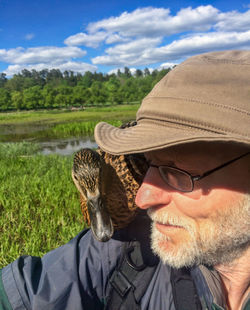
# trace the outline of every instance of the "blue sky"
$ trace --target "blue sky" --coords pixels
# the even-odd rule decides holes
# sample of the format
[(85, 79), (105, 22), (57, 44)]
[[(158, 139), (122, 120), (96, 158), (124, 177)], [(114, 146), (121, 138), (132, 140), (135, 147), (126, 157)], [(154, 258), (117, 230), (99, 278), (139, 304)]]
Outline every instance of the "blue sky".
[(62, 71), (69, 70), (84, 73), (85, 71), (110, 72), (126, 66), (132, 70), (136, 68), (144, 69), (145, 67), (158, 69), (171, 66), (179, 63), (187, 57), (204, 52), (231, 49), (250, 49), (250, 3), (237, 1), (201, 1), (125, 0), (23, 0), (0, 0), (0, 72), (5, 72), (9, 77), (25, 68), (29, 70), (35, 69), (37, 70), (57, 68)]

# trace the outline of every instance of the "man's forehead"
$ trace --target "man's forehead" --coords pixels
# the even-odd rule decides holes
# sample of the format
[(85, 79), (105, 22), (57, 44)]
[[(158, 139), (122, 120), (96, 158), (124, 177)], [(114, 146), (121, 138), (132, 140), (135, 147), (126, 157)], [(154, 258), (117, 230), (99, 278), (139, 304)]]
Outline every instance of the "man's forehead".
[(146, 152), (144, 156), (148, 159), (161, 160), (165, 159), (171, 161), (178, 161), (178, 160), (182, 161), (189, 158), (197, 160), (201, 160), (204, 158), (217, 160), (219, 161), (223, 159), (229, 159), (234, 156), (241, 155), (239, 154), (247, 149), (241, 145), (235, 144), (215, 142), (197, 142), (195, 143), (188, 143), (170, 147), (154, 151)]

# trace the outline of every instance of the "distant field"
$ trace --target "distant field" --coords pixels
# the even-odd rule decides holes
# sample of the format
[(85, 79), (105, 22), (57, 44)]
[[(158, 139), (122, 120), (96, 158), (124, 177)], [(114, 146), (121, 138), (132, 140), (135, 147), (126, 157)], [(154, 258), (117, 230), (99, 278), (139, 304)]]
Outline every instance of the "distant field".
[(43, 139), (59, 139), (73, 137), (92, 136), (97, 123), (104, 121), (116, 126), (120, 126), (121, 124), (135, 119), (138, 105), (123, 105), (119, 106), (98, 108), (87, 108), (86, 110), (74, 111), (63, 111), (59, 110), (55, 111), (36, 111), (24, 112), (0, 113), (0, 142), (14, 142), (26, 140), (33, 140), (37, 141)]
[(78, 193), (71, 179), (71, 171), (73, 156), (61, 156), (53, 155), (49, 156), (35, 155), (37, 145), (26, 143), (10, 144), (0, 144), (0, 244), (0, 268), (9, 263), (21, 255), (27, 254), (41, 256), (48, 251), (65, 243), (72, 238), (85, 227), (81, 214)]
[(100, 121), (105, 119), (108, 120), (113, 120), (117, 119), (121, 120), (130, 118), (134, 120), (137, 109), (138, 109), (139, 105), (137, 104), (133, 105), (125, 105), (95, 108), (87, 108), (84, 110), (73, 111), (63, 110), (55, 110), (33, 111), (26, 111), (6, 113), (0, 113), (0, 125), (6, 125), (16, 123), (45, 123), (47, 124), (54, 123), (52, 124), (69, 122), (90, 121)]
[(104, 121), (116, 126), (120, 126), (121, 124), (135, 119), (138, 105), (123, 105), (118, 106), (97, 108), (87, 108), (86, 110), (72, 111), (64, 111), (60, 110), (54, 111), (36, 111), (24, 112), (0, 113), (0, 142), (14, 142), (26, 140), (33, 140), (37, 141), (43, 139), (58, 139), (71, 137), (92, 136), (97, 122)]

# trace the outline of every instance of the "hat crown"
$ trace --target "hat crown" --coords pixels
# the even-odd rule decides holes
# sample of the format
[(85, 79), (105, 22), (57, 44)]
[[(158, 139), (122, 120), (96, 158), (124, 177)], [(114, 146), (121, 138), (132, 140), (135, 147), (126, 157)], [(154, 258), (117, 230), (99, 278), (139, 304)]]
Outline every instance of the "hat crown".
[(144, 119), (155, 119), (175, 123), (183, 124), (222, 133), (229, 133), (229, 132), (250, 136), (250, 51), (228, 51), (224, 52), (215, 52), (192, 57), (185, 61), (170, 72), (161, 80), (145, 98), (137, 114), (137, 121)]
[(120, 129), (111, 126), (105, 123), (99, 123), (95, 130), (95, 137), (98, 144), (104, 150), (113, 154), (125, 154), (151, 151), (186, 143), (205, 142), (235, 143), (250, 147), (250, 51), (225, 51), (204, 54), (192, 57), (177, 66), (162, 79), (143, 100), (136, 117), (137, 125), (130, 128)]

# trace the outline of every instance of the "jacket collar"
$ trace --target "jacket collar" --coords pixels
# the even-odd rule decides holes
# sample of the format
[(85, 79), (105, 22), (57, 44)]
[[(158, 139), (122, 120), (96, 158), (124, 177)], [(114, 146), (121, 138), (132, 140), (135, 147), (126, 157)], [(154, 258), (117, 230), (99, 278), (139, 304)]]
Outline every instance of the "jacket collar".
[[(219, 310), (226, 310), (227, 308), (225, 296), (223, 291), (223, 287), (221, 279), (218, 272), (215, 269), (207, 267), (203, 265), (198, 265), (200, 266), (195, 267), (191, 270), (191, 274), (194, 280), (202, 305), (204, 309)], [(242, 310), (250, 310), (250, 294), (242, 306)]]
[(226, 303), (225, 296), (223, 292), (222, 282), (219, 275), (217, 271), (209, 268), (203, 265), (199, 265), (191, 270), (191, 273), (196, 285), (197, 290), (203, 306), (207, 306), (203, 309), (214, 309), (214, 305), (219, 309), (227, 309)]

